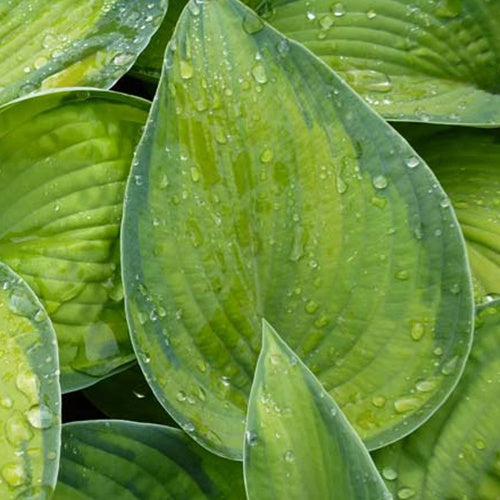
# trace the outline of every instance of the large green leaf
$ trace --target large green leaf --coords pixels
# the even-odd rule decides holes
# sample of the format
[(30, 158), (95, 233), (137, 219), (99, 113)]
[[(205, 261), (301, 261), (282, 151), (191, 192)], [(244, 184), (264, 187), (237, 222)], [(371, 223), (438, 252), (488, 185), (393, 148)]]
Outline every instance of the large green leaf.
[(462, 228), (467, 244), (470, 263), (472, 268), (476, 302), (482, 303), (490, 296), (500, 296), (500, 130), (459, 129), (451, 127), (436, 127), (412, 125), (403, 125), (400, 129), (404, 135), (428, 163), (442, 184), (450, 198)]
[(249, 499), (263, 500), (320, 499), (338, 500), (392, 499), (366, 448), (335, 402), (326, 392), (319, 381), (281, 339), (268, 323), (264, 321), (262, 350), (258, 360), (250, 396), (245, 436), (244, 464), (245, 482)]
[(133, 153), (147, 115), (148, 103), (142, 100), (106, 91), (92, 91), (82, 89), (53, 92), (25, 99), (6, 105), (0, 111), (0, 257), (25, 279), (41, 299), (54, 324), (58, 338), (63, 389), (68, 390), (87, 385), (121, 365), (133, 359), (123, 309), (123, 296), (119, 269), (118, 238), (125, 183), (129, 171)]
[(0, 434), (0, 496), (3, 500), (14, 499), (48, 499), (55, 486), (58, 468), (61, 425), (61, 399), (59, 381), (58, 357), (55, 333), (46, 312), (32, 291), (24, 281), (4, 264), (0, 262), (0, 377), (1, 383), (0, 406), (0, 420), (2, 427)]
[(189, 4), (181, 17), (173, 41), (168, 48), (163, 76), (128, 184), (122, 236), (123, 271), (128, 319), (139, 361), (159, 401), (194, 438), (219, 453), (239, 459), (248, 397), (261, 342), (261, 317), (267, 318), (321, 381), (370, 448), (379, 447), (412, 431), (435, 410), (456, 383), (469, 349), (473, 303), (464, 243), (454, 214), (433, 174), (405, 141), (319, 60), (297, 43), (291, 43), (261, 22), (250, 10), (234, 0)]
[(109, 500), (113, 499), (128, 500), (162, 500), (245, 499), (241, 465), (212, 455), (198, 446), (180, 430), (152, 424), (141, 424), (133, 422), (107, 420), (70, 423), (63, 426), (61, 464), (54, 500)]
[(470, 499), (493, 500), (500, 498), (500, 408), (498, 404), (500, 397), (500, 346), (499, 342), (500, 328), (500, 301), (495, 301), (479, 310), (477, 317), (474, 345), (463, 377), (451, 397), (439, 411), (417, 431), (405, 439), (375, 453), (374, 458), (392, 492), (397, 494), (397, 498), (417, 500), (454, 499)]
[(109, 88), (131, 67), (138, 55), (146, 46), (161, 22), (167, 7), (167, 0), (10, 0), (0, 2), (0, 104), (41, 89), (82, 85)]
[(500, 2), (495, 0), (349, 0), (265, 0), (258, 11), (275, 27), (286, 35), (302, 43), (320, 57), (385, 117), (394, 120), (487, 125), (500, 123)]
[(140, 368), (136, 365), (128, 369), (105, 379), (85, 390), (84, 394), (100, 411), (110, 418), (131, 420), (169, 425), (176, 425), (155, 397), (145, 379)]

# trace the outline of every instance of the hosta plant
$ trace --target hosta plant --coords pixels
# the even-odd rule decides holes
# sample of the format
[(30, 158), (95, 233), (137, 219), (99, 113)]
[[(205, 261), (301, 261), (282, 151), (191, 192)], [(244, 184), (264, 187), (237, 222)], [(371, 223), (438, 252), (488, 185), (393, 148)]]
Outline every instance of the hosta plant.
[(144, 1), (100, 0), (57, 1), (15, 0), (0, 5), (0, 212), (1, 430), (0, 497), (7, 499), (346, 499), (500, 499), (500, 364), (500, 4), (495, 0), (273, 1), (241, 3), (237, 0)]

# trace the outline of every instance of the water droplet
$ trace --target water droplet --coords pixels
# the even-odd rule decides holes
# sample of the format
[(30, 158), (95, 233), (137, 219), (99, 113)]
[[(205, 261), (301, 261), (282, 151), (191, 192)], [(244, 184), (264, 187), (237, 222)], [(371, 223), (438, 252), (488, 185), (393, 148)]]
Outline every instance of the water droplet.
[(420, 163), (420, 160), (415, 156), (409, 156), (405, 161), (405, 163), (407, 167), (412, 169), (418, 167)]
[(292, 262), (296, 262), (301, 259), (304, 254), (304, 234), (302, 226), (300, 224), (296, 224), (294, 230), (294, 237), (290, 253), (289, 258)]
[(136, 56), (133, 54), (122, 53), (124, 54), (119, 54), (115, 56), (113, 60), (113, 64), (120, 66), (128, 65), (134, 61)]
[(457, 283), (456, 283), (451, 286), (450, 291), (453, 295), (455, 295), (459, 294), (461, 290), (461, 286)]
[(388, 181), (386, 177), (382, 175), (377, 175), (379, 176), (375, 176), (372, 180), (373, 186), (378, 189), (383, 189), (387, 187), (388, 185)]
[(332, 10), (333, 14), (337, 17), (341, 17), (345, 15), (346, 11), (344, 5), (341, 3), (338, 2), (333, 5)]
[(197, 182), (200, 180), (200, 174), (199, 170), (195, 167), (192, 167), (190, 171), (192, 181), (196, 183)]
[(441, 372), (444, 375), (450, 375), (455, 371), (458, 361), (459, 357), (456, 355), (447, 361), (442, 365)]
[(399, 280), (404, 281), (408, 280), (410, 275), (408, 270), (400, 270), (395, 273), (395, 278)]
[(277, 49), (278, 53), (282, 56), (286, 55), (290, 50), (290, 46), (288, 40), (284, 39), (283, 39), (279, 41), (277, 45)]
[(315, 19), (316, 17), (316, 16), (313, 12), (309, 11), (307, 11), (306, 14), (307, 19), (311, 21)]
[(253, 447), (257, 445), (258, 443), (258, 437), (256, 433), (251, 431), (246, 431), (245, 434), (245, 439), (248, 446)]
[(200, 8), (197, 1), (192, 1), (188, 3), (188, 7), (190, 11), (193, 16), (198, 16), (200, 13)]
[(438, 17), (447, 18), (454, 18), (458, 16), (461, 12), (462, 8), (462, 0), (440, 0), (437, 4), (435, 12)]
[(377, 15), (375, 10), (373, 9), (369, 9), (366, 14), (369, 20), (370, 19), (374, 19), (376, 16)]
[(384, 467), (382, 471), (382, 476), (387, 480), (391, 481), (395, 480), (398, 476), (397, 471), (394, 469), (390, 467)]
[(422, 392), (430, 392), (434, 390), (437, 387), (438, 383), (436, 380), (428, 379), (430, 380), (422, 380), (418, 382), (417, 381), (416, 387), (417, 391)]
[(253, 77), (257, 83), (261, 84), (265, 84), (267, 81), (267, 75), (264, 67), (262, 64), (258, 63), (252, 68), (251, 72)]
[(12, 408), (13, 404), (13, 402), (11, 398), (7, 396), (0, 399), (0, 406), (2, 406), (4, 408), (8, 409)]
[(33, 437), (33, 432), (29, 426), (26, 420), (20, 412), (16, 412), (10, 417), (9, 417), (5, 424), (6, 437), (10, 444), (15, 447), (19, 447), (23, 442), (28, 441)]
[(319, 305), (313, 300), (309, 300), (305, 305), (305, 311), (310, 314), (313, 314), (319, 307)]
[(478, 439), (475, 444), (476, 448), (479, 450), (484, 450), (486, 446), (486, 444), (483, 440), (479, 439)]
[(372, 403), (375, 407), (380, 408), (384, 407), (387, 401), (385, 397), (381, 396), (374, 396), (372, 399)]
[(22, 371), (17, 375), (16, 380), (16, 385), (19, 390), (27, 396), (30, 402), (34, 402), (38, 400), (39, 383), (39, 379), (34, 373), (26, 371)]
[(440, 201), (440, 205), (442, 208), (446, 208), (450, 206), (450, 200), (448, 198), (444, 198)]
[(418, 321), (412, 321), (411, 324), (411, 336), (413, 340), (418, 341), (422, 338), (425, 333), (425, 326), (422, 322)]
[(185, 60), (181, 60), (180, 63), (180, 72), (181, 78), (186, 80), (192, 78), (194, 74), (194, 69), (192, 65), (189, 61)]
[(271, 162), (274, 156), (274, 154), (272, 150), (268, 148), (267, 148), (263, 150), (260, 156), (260, 161), (263, 163), (267, 163)]
[(345, 72), (345, 76), (348, 83), (357, 91), (370, 91), (382, 93), (389, 92), (392, 88), (392, 83), (390, 78), (387, 74), (373, 70), (367, 70), (353, 69)]
[(26, 482), (28, 478), (27, 477), (23, 465), (20, 463), (11, 462), (4, 465), (1, 470), (1, 474), (4, 479), (9, 486), (14, 487), (20, 486)]
[(252, 12), (247, 12), (244, 17), (242, 25), (245, 32), (248, 34), (252, 35), (259, 32), (264, 28), (264, 24), (261, 18)]
[(402, 397), (397, 399), (394, 403), (394, 407), (397, 413), (405, 413), (410, 411), (415, 410), (420, 407), (421, 401), (417, 398), (413, 397)]
[(284, 455), (284, 460), (289, 463), (290, 463), (294, 462), (295, 458), (295, 456), (292, 450), (287, 450)]
[(35, 306), (32, 301), (28, 294), (20, 290), (13, 289), (10, 293), (8, 297), (8, 307), (14, 314), (22, 316), (33, 316), (36, 310)]
[(176, 395), (176, 399), (180, 402), (184, 402), (186, 400), (186, 396), (185, 392), (181, 390), (182, 391), (178, 391)]
[(402, 500), (408, 499), (414, 496), (415, 494), (414, 490), (411, 490), (413, 489), (406, 487), (402, 487), (404, 488), (400, 488), (397, 492), (397, 497)]
[(319, 23), (322, 29), (327, 30), (331, 28), (333, 26), (334, 22), (334, 17), (328, 14), (325, 14), (319, 21)]
[(434, 355), (439, 356), (441, 356), (443, 353), (443, 349), (440, 347), (436, 347), (433, 351)]
[(31, 407), (26, 413), (26, 416), (31, 426), (37, 429), (44, 429), (48, 428), (52, 426), (54, 420), (54, 416), (48, 407), (42, 404)]
[(187, 432), (193, 432), (195, 431), (195, 427), (193, 423), (189, 421), (183, 425), (183, 429)]

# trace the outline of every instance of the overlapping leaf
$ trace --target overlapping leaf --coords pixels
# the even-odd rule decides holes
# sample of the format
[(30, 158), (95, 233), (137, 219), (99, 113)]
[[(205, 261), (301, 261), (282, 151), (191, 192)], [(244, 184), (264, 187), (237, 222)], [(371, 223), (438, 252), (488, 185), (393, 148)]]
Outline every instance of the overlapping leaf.
[(244, 459), (245, 482), (249, 499), (262, 500), (317, 499), (362, 500), (367, 499), (380, 500), (392, 498), (362, 442), (333, 399), (326, 393), (318, 380), (279, 337), (269, 324), (264, 321), (262, 350), (257, 365), (250, 395), (246, 432)]
[(123, 270), (129, 323), (140, 363), (158, 399), (196, 440), (224, 455), (240, 458), (246, 406), (261, 341), (260, 320), (266, 316), (332, 395), (370, 448), (379, 447), (410, 432), (434, 411), (454, 386), (468, 352), (471, 332), (472, 299), (464, 245), (453, 210), (441, 202), (447, 197), (428, 168), (402, 138), (372, 111), (315, 56), (263, 24), (250, 10), (234, 0), (190, 4), (182, 15), (166, 57), (165, 70), (128, 186), (122, 237)]
[(167, 0), (11, 0), (0, 3), (0, 104), (40, 89), (76, 86), (80, 85), (109, 88), (131, 67), (138, 55), (146, 46), (161, 22), (167, 7)]
[(385, 117), (394, 120), (487, 125), (500, 123), (500, 2), (493, 0), (379, 0), (375, 2), (371, 0), (265, 0), (258, 11), (265, 19), (284, 34), (302, 43), (320, 57)]
[(122, 421), (89, 421), (63, 425), (61, 466), (54, 500), (66, 500), (70, 498), (96, 500), (121, 499), (125, 500), (134, 499), (154, 500), (173, 499), (183, 500), (188, 499), (229, 499), (240, 500), (245, 498), (241, 465), (215, 456), (200, 448), (180, 430), (162, 426)]
[(4, 106), (0, 111), (0, 257), (25, 279), (41, 299), (54, 324), (58, 338), (63, 389), (67, 390), (87, 385), (133, 358), (123, 308), (123, 296), (119, 269), (118, 238), (125, 182), (130, 169), (133, 152), (147, 115), (148, 104), (142, 100), (105, 91), (72, 90), (54, 92), (26, 99)]
[(500, 396), (500, 345), (498, 341), (500, 332), (500, 301), (496, 301), (482, 308), (477, 315), (474, 345), (463, 377), (450, 398), (440, 410), (416, 432), (403, 440), (375, 453), (374, 458), (392, 492), (399, 498), (411, 498), (415, 500), (433, 500), (439, 498), (474, 498), (492, 500), (500, 497), (500, 429), (498, 425), (500, 414), (498, 403)]
[(139, 367), (136, 365), (130, 368), (103, 380), (85, 390), (84, 394), (91, 401), (93, 405), (110, 418), (131, 420), (169, 425), (176, 425), (165, 410), (159, 403), (152, 392)]
[(462, 128), (418, 126), (414, 125), (405, 125), (400, 128), (404, 135), (429, 164), (440, 181), (451, 200), (466, 239), (471, 267), (472, 267), (476, 302), (481, 303), (489, 297), (500, 296), (500, 132), (496, 130), (481, 130)]
[(48, 499), (55, 486), (59, 460), (60, 430), (60, 397), (58, 358), (55, 334), (49, 319), (41, 304), (24, 281), (4, 264), (0, 262), (0, 377), (1, 383), (0, 406), (0, 421), (2, 425), (0, 435), (0, 497), (5, 500), (27, 498)]
[(172, 36), (177, 21), (182, 11), (186, 4), (186, 0), (170, 0), (168, 12), (162, 23), (146, 48), (141, 54), (134, 65), (131, 71), (132, 74), (148, 81), (157, 82), (160, 77), (165, 49)]

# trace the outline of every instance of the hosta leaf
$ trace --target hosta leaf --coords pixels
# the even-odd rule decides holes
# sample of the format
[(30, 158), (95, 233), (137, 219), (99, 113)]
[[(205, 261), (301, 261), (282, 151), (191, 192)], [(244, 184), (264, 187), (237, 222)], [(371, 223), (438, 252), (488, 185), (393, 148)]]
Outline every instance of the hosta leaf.
[(145, 379), (139, 367), (136, 365), (128, 369), (105, 379), (85, 390), (84, 394), (102, 413), (111, 418), (131, 420), (169, 425), (176, 425), (156, 399)]
[(123, 310), (123, 297), (119, 267), (118, 240), (125, 181), (129, 172), (133, 152), (147, 115), (148, 104), (142, 100), (106, 91), (69, 90), (50, 93), (8, 104), (0, 110), (0, 257), (25, 279), (41, 299), (54, 324), (58, 338), (63, 389), (67, 390), (87, 385), (133, 358)]
[(249, 499), (267, 500), (316, 498), (321, 499), (361, 500), (366, 499), (380, 500), (392, 498), (362, 442), (335, 402), (325, 391), (320, 382), (280, 338), (268, 323), (264, 321), (262, 350), (258, 360), (250, 396), (245, 436), (244, 464), (245, 482)]
[(55, 486), (59, 461), (61, 396), (59, 383), (58, 358), (55, 333), (46, 312), (32, 291), (23, 280), (4, 264), (0, 262), (0, 377), (1, 383), (0, 406), (0, 420), (2, 427), (0, 434), (0, 498), (7, 500), (31, 498), (48, 499)]
[(487, 0), (379, 0), (375, 3), (371, 0), (268, 0), (261, 3), (259, 11), (270, 23), (284, 34), (302, 43), (320, 57), (385, 117), (394, 120), (485, 125), (500, 123), (500, 2)]
[(0, 3), (0, 104), (40, 89), (44, 90), (57, 87), (86, 86), (109, 88), (130, 68), (157, 29), (167, 8), (167, 0), (11, 0)]
[(167, 44), (171, 38), (179, 16), (186, 4), (186, 0), (170, 0), (168, 12), (160, 26), (148, 45), (138, 58), (131, 71), (132, 74), (148, 81), (157, 82), (160, 78), (163, 61), (164, 52)]
[(418, 430), (403, 440), (375, 453), (374, 458), (392, 492), (399, 498), (408, 498), (424, 500), (466, 498), (492, 500), (500, 498), (500, 429), (498, 425), (500, 414), (498, 403), (500, 396), (500, 345), (498, 341), (500, 333), (500, 301), (495, 301), (478, 310), (473, 348), (463, 377), (450, 398), (440, 410)]
[[(319, 60), (262, 23), (250, 10), (234, 0), (189, 4), (180, 19), (173, 42), (167, 52), (164, 73), (128, 185), (122, 237), (123, 265), (128, 319), (139, 360), (154, 392), (173, 417), (200, 442), (221, 454), (240, 458), (246, 406), (261, 341), (261, 317), (267, 318), (321, 381), (370, 448), (381, 446), (410, 432), (431, 414), (455, 385), (469, 348), (472, 313), (471, 290), (464, 245), (452, 208), (440, 206), (445, 195), (432, 174), (407, 143)], [(424, 378), (429, 382), (425, 391), (415, 392), (415, 385)]]
[(73, 498), (80, 500), (135, 499), (151, 500), (176, 499), (232, 499), (239, 500), (245, 498), (241, 465), (215, 456), (200, 448), (180, 430), (152, 424), (142, 424), (124, 421), (88, 421), (63, 425), (61, 464), (54, 500)]
[(437, 128), (426, 126), (406, 125), (401, 128), (403, 134), (426, 160), (437, 176), (451, 200), (465, 236), (472, 270), (476, 301), (480, 303), (485, 301), (488, 296), (500, 296), (500, 133), (498, 129), (493, 130), (459, 129), (448, 127)]

